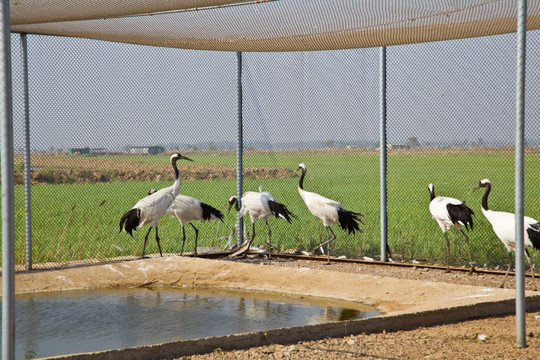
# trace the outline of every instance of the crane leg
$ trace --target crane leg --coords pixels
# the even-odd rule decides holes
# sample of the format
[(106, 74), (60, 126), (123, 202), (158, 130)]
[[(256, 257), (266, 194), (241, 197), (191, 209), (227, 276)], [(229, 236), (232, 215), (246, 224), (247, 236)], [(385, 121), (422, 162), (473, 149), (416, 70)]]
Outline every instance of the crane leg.
[[(312, 250), (313, 255), (315, 251), (318, 248), (320, 248), (324, 255), (324, 251), (322, 250), (322, 246), (327, 245), (327, 264), (329, 264), (330, 263), (329, 258), (329, 243), (337, 238), (335, 234), (329, 226), (326, 226), (327, 235), (328, 237), (326, 241), (320, 244)], [(333, 235), (331, 236), (330, 237), (330, 232)]]
[[(321, 243), (312, 250), (312, 253), (314, 253), (317, 248), (321, 248), (321, 252), (322, 250), (322, 246), (329, 244), (332, 241), (336, 239), (336, 235), (335, 234), (329, 226), (325, 228), (326, 229), (328, 237), (329, 237), (325, 242)], [(329, 232), (333, 233), (332, 234), (331, 238)], [(330, 247), (327, 247), (327, 251), (329, 248)], [(329, 254), (328, 255), (329, 257)]]
[(336, 235), (335, 234), (330, 227), (327, 227), (327, 231), (328, 233), (328, 229), (332, 234), (332, 237), (327, 240), (327, 264), (330, 264), (329, 255), (329, 246), (330, 242), (336, 239)]
[[(315, 256), (315, 252), (317, 248), (319, 248), (323, 256), (324, 254), (324, 250), (321, 244), (322, 244), (319, 236), (319, 246), (314, 248), (312, 251), (312, 256)], [(328, 235), (328, 230), (327, 233)]]
[(145, 236), (144, 240), (142, 253), (141, 258), (144, 258), (145, 249), (149, 234), (152, 228), (152, 226), (150, 226), (148, 231)]
[(534, 277), (534, 263), (527, 249), (525, 249), (525, 255), (526, 253), (527, 260), (531, 269), (531, 273), (533, 286), (533, 290), (536, 291), (537, 291), (537, 289)]
[(255, 230), (255, 224), (253, 221), (252, 226), (252, 236), (250, 240), (249, 241), (248, 246), (246, 250), (246, 252), (250, 250), (249, 249), (256, 235)]
[(444, 232), (447, 248), (447, 265), (446, 272), (450, 272), (449, 268), (450, 258), (450, 243), (447, 234), (447, 232)]
[(271, 259), (272, 246), (271, 237), (271, 230), (269, 225), (268, 220), (266, 220), (266, 224), (268, 229), (268, 240), (269, 244), (268, 249), (268, 258)]
[(156, 240), (159, 252), (161, 257), (162, 257), (162, 252), (160, 244), (160, 239), (158, 233), (158, 226), (156, 226)]
[(510, 271), (512, 260), (512, 255), (510, 251), (509, 253), (509, 261), (507, 270), (502, 282), (499, 287), (502, 288)]
[(461, 232), (463, 235), (464, 236), (467, 247), (469, 259), (470, 265), (471, 266), (470, 270), (468, 274), (471, 275), (475, 269), (472, 260), (470, 248), (469, 239), (468, 237), (462, 229), (461, 228)]
[(181, 252), (181, 256), (183, 255), (183, 251), (186, 237), (185, 232), (185, 228), (182, 224), (182, 241)]
[(197, 246), (198, 234), (198, 230), (191, 222), (190, 224), (193, 228), (195, 232), (195, 243), (194, 256), (198, 255), (197, 254)]

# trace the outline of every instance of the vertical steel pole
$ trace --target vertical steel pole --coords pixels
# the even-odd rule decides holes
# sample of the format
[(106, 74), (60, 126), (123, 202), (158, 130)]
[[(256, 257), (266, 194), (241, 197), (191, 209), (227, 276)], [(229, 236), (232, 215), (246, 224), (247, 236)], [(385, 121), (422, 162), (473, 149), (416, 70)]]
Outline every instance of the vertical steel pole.
[[(237, 58), (237, 195), (239, 200), (239, 204), (241, 207), (241, 200), (243, 188), (243, 115), (242, 81), (242, 52), (236, 52)], [(243, 244), (243, 217), (237, 213), (237, 220), (236, 231), (239, 246)]]
[(380, 198), (381, 238), (381, 261), (388, 261), (387, 250), (387, 203), (386, 172), (387, 168), (386, 139), (386, 47), (381, 47), (380, 50)]
[(32, 232), (31, 209), (31, 172), (30, 149), (30, 132), (29, 109), (28, 69), (27, 46), (27, 34), (20, 34), (21, 48), (21, 56), (23, 72), (23, 89), (24, 115), (24, 128), (25, 146), (24, 157), (25, 173), (24, 177), (25, 181), (25, 205), (26, 243), (26, 270), (32, 270)]
[(517, 19), (517, 66), (516, 81), (517, 85), (516, 92), (516, 134), (515, 157), (515, 232), (516, 243), (515, 245), (516, 283), (516, 324), (517, 346), (521, 348), (526, 347), (526, 339), (525, 334), (526, 330), (525, 319), (524, 258), (524, 158), (524, 131), (525, 87), (526, 31), (527, 0), (520, 0), (519, 3)]
[(1, 54), (0, 59), (0, 95), (1, 149), (0, 159), (1, 163), (2, 229), (2, 360), (11, 360), (15, 358), (15, 280), (14, 267), (15, 263), (14, 230), (14, 189), (13, 176), (14, 172), (13, 163), (13, 127), (12, 104), (11, 59), (9, 0), (1, 0), (0, 5), (1, 32), (0, 39)]

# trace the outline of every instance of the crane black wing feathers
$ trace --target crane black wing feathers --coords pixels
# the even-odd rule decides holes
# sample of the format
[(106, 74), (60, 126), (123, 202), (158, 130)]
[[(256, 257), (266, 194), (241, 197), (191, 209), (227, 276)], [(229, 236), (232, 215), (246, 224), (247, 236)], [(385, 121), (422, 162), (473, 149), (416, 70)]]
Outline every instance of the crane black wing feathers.
[(270, 209), (270, 210), (275, 217), (279, 217), (281, 216), (286, 219), (290, 224), (291, 222), (291, 217), (296, 218), (297, 218), (297, 216), (290, 212), (285, 205), (272, 201), (268, 201), (268, 205)]
[(362, 214), (346, 210), (347, 209), (338, 209), (338, 219), (339, 223), (343, 230), (347, 230), (349, 234), (352, 233), (354, 234), (355, 230), (361, 233), (362, 231), (359, 226), (358, 222), (363, 223), (361, 217), (363, 216)]
[(212, 214), (220, 220), (223, 221), (223, 216), (222, 212), (215, 208), (207, 204), (203, 203), (201, 203), (202, 212), (204, 221), (205, 220), (210, 220), (212, 215)]
[(131, 209), (123, 215), (120, 221), (120, 230), (121, 232), (123, 227), (124, 227), (127, 233), (133, 237), (132, 231), (137, 229), (135, 228), (139, 225), (140, 219), (140, 210), (136, 208), (135, 209)]
[(536, 223), (531, 225), (527, 228), (527, 233), (532, 244), (535, 249), (540, 249), (540, 221)]
[(465, 226), (466, 230), (470, 224), (471, 231), (473, 228), (473, 221), (472, 216), (474, 213), (472, 209), (471, 209), (463, 203), (458, 205), (452, 204), (447, 204), (447, 209), (451, 220), (453, 224), (460, 223)]

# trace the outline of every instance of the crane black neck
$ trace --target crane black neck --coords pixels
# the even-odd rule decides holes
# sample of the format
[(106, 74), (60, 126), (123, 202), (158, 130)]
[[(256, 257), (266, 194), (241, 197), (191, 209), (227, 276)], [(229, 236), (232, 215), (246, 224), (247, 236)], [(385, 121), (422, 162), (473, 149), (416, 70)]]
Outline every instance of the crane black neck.
[(482, 199), (482, 208), (487, 211), (488, 209), (489, 211), (488, 204), (488, 197), (490, 193), (491, 189), (491, 185), (490, 183), (486, 183), (486, 185), (484, 186), (486, 189)]
[(233, 197), (232, 202), (233, 204), (234, 202), (234, 204), (235, 209), (238, 213), (240, 210), (239, 202), (237, 197)]
[(306, 171), (304, 168), (301, 168), (302, 173), (299, 180), (299, 188), (303, 190), (303, 183)]
[(430, 200), (434, 200), (435, 198), (435, 193), (433, 189), (433, 192), (430, 188), (429, 190), (430, 194)]
[(178, 158), (173, 158), (173, 160), (171, 162), (172, 165), (175, 173), (175, 179), (178, 180), (180, 176), (178, 168), (176, 162), (180, 159)]

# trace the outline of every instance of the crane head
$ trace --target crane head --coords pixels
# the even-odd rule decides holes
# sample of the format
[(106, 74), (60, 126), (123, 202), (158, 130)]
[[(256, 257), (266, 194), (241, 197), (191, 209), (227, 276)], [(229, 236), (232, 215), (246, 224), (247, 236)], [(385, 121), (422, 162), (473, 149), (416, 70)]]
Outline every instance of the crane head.
[(156, 189), (150, 189), (147, 194), (147, 195), (151, 195), (157, 191)]
[(305, 171), (306, 169), (306, 167), (304, 163), (300, 163), (298, 166), (297, 171), (300, 170), (301, 170)]
[(238, 198), (235, 196), (233, 196), (229, 198), (227, 213), (228, 215), (230, 211), (230, 210), (233, 205), (233, 204), (238, 203)]
[(194, 162), (195, 161), (187, 157), (182, 155), (179, 153), (174, 153), (176, 154), (172, 154), (170, 160), (171, 158), (171, 162), (175, 162), (182, 159)]
[(470, 194), (480, 188), (485, 187), (489, 187), (491, 186), (491, 182), (486, 178), (481, 180), (480, 180), (479, 184), (470, 191), (469, 194)]

